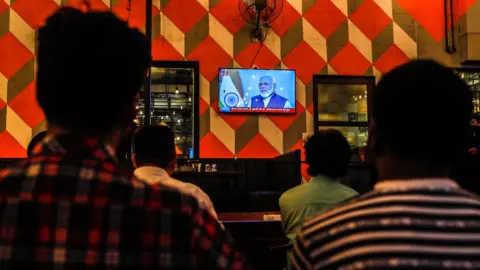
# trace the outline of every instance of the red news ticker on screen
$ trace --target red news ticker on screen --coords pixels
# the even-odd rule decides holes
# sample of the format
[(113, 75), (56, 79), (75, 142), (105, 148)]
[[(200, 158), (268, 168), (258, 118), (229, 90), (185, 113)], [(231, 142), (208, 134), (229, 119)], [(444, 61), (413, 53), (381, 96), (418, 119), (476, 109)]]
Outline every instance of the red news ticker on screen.
[(232, 112), (237, 112), (241, 113), (241, 112), (260, 113), (294, 113), (296, 109), (292, 108), (285, 109), (283, 108), (237, 108), (233, 107), (229, 109)]

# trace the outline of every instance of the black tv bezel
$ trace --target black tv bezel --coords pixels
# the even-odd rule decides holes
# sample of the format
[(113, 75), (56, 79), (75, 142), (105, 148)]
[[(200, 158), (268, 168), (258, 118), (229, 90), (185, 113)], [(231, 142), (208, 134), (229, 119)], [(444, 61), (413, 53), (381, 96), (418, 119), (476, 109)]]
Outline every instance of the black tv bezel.
[[(296, 69), (273, 69), (251, 68), (237, 68), (223, 67), (219, 67), (218, 70), (217, 75), (219, 79), (220, 77), (220, 73), (222, 69), (247, 70), (271, 71), (276, 71), (274, 70), (283, 71), (293, 71), (294, 75), (295, 85), (294, 89), (295, 103), (294, 111), (292, 112), (237, 112), (225, 112), (220, 110), (220, 108), (219, 107), (218, 112), (219, 114), (232, 115), (238, 114), (241, 115), (261, 115), (290, 116), (295, 115), (297, 112), (296, 97), (297, 90), (296, 85), (297, 87)], [(218, 94), (218, 98), (220, 101), (220, 82), (218, 82), (218, 90), (217, 88)]]

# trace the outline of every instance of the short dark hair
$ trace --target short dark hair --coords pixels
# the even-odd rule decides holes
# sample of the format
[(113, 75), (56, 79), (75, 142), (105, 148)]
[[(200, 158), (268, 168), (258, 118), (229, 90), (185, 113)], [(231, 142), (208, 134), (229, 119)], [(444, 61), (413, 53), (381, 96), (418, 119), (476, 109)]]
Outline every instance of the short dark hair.
[(139, 31), (131, 28), (123, 21), (110, 12), (84, 12), (71, 8), (65, 7), (60, 9), (47, 19), (46, 24), (39, 29), (38, 48), (37, 100), (44, 112), (49, 123), (83, 134), (99, 135), (109, 131), (119, 125), (129, 125), (135, 115), (126, 109), (133, 104), (136, 95), (140, 90), (150, 62), (147, 38)]
[(382, 77), (372, 94), (372, 113), (375, 129), (374, 142), (376, 155), (381, 155), (387, 150), (394, 156), (423, 162), (438, 168), (448, 166), (465, 152), (470, 132), (470, 122), (472, 110), (472, 94), (466, 83), (450, 69), (432, 60), (415, 60), (396, 68)]
[(28, 157), (31, 157), (33, 153), (33, 151), (36, 145), (37, 145), (43, 141), (47, 135), (47, 132), (45, 131), (41, 131), (33, 137), (29, 144), (27, 148), (27, 153)]
[(156, 165), (165, 169), (169, 166), (176, 156), (175, 145), (175, 135), (170, 127), (163, 125), (153, 125), (149, 126), (144, 126), (137, 129), (134, 134), (132, 140), (132, 151), (135, 155), (137, 166), (140, 166), (148, 164)]
[(348, 142), (340, 131), (333, 129), (325, 129), (317, 132), (308, 139), (304, 146), (306, 157), (306, 161), (309, 166), (307, 173), (312, 176), (316, 176), (322, 174), (334, 179), (345, 176), (347, 173), (348, 164), (352, 154), (350, 146)]

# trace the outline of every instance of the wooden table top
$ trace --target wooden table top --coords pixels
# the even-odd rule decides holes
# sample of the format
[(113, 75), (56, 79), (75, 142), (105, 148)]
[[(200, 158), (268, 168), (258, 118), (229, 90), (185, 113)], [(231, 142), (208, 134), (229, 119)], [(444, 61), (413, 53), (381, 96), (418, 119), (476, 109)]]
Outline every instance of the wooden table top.
[(280, 213), (278, 212), (241, 212), (237, 213), (218, 213), (219, 220), (223, 222), (276, 222), (280, 222), (279, 220), (275, 220), (269, 221), (264, 220), (264, 215), (280, 215)]

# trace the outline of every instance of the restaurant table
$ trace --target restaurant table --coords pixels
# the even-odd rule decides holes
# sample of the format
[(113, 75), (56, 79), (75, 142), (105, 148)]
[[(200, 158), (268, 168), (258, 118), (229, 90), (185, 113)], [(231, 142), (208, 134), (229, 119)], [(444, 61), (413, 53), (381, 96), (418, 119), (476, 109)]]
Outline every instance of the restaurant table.
[(246, 256), (251, 268), (263, 270), (272, 270), (283, 269), (286, 265), (286, 253), (284, 249), (275, 249), (275, 247), (285, 245), (289, 243), (283, 232), (282, 226), (280, 220), (264, 220), (264, 215), (279, 215), (279, 212), (253, 212), (249, 213), (218, 213), (219, 219), (224, 225), (225, 229), (235, 238), (236, 247)]

